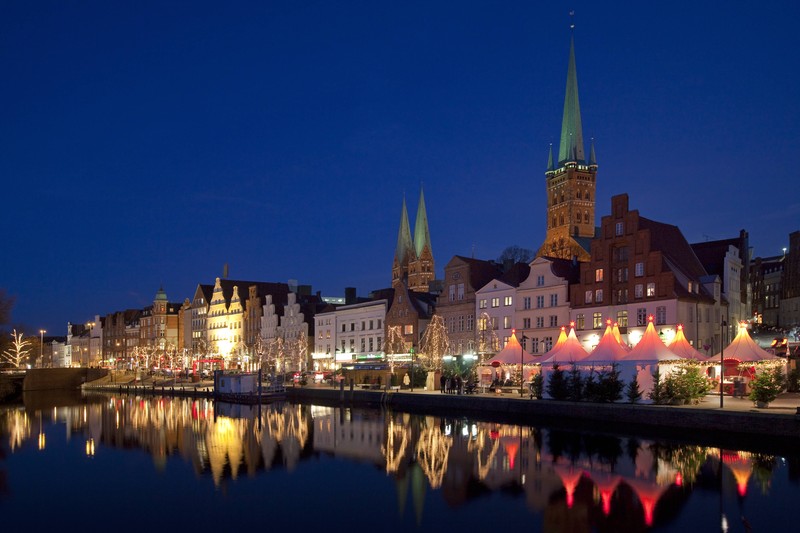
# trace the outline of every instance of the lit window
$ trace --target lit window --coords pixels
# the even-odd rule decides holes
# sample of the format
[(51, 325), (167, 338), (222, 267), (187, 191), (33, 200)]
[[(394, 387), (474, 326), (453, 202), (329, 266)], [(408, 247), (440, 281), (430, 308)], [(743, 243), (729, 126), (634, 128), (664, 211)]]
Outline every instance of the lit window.
[(504, 305), (507, 306), (511, 306), (513, 303), (513, 297), (511, 296), (505, 296), (504, 299)]
[(504, 328), (505, 329), (509, 329), (512, 327), (511, 324), (511, 317), (509, 316), (504, 316), (503, 322)]
[(603, 270), (604, 269), (600, 268), (595, 270), (595, 282), (602, 282), (603, 280)]
[(646, 293), (647, 297), (654, 297), (656, 292), (655, 289), (655, 282), (651, 282), (647, 284), (647, 291)]
[(623, 222), (617, 222), (615, 226), (615, 236), (619, 236), (623, 235), (624, 229), (624, 227)]
[(596, 329), (601, 329), (603, 326), (602, 312), (594, 312), (592, 317), (593, 321), (593, 328)]
[(497, 297), (493, 298), (491, 304), (492, 308), (496, 308), (499, 307), (499, 298)]
[[(646, 308), (638, 308), (637, 311), (637, 325), (640, 326), (645, 326), (647, 323), (647, 317)], [(691, 312), (691, 308), (689, 308), (690, 310)]]
[(581, 330), (585, 329), (585, 319), (584, 314), (581, 313), (576, 316), (576, 329)]
[(487, 308), (487, 300), (485, 299), (481, 299), (479, 302), (479, 307), (480, 309), (484, 309)]

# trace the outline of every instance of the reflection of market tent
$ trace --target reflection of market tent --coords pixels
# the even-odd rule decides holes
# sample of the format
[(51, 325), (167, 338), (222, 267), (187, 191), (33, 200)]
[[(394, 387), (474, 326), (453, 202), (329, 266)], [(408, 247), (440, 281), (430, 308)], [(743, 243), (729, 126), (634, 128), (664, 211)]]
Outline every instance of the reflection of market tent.
[(639, 479), (626, 479), (625, 481), (634, 491), (643, 507), (645, 523), (648, 526), (652, 526), (655, 507), (661, 497), (671, 485), (660, 485), (654, 482), (646, 481)]
[(609, 322), (602, 337), (596, 346), (588, 356), (581, 360), (581, 365), (597, 365), (610, 364), (620, 359), (628, 354), (628, 348), (621, 344), (615, 335), (610, 323)]
[(738, 496), (745, 496), (747, 491), (747, 487), (752, 470), (750, 460), (743, 457), (737, 452), (723, 451), (721, 458), (723, 462), (731, 471), (736, 480)]
[(490, 359), (486, 361), (486, 364), (494, 366), (505, 365), (519, 365), (522, 360), (522, 364), (534, 364), (536, 361), (534, 357), (523, 349), (514, 332), (509, 339), (504, 348)]
[(683, 325), (679, 324), (677, 327), (677, 332), (672, 342), (668, 346), (669, 350), (678, 355), (682, 359), (689, 359), (699, 361), (707, 361), (707, 357), (693, 347), (686, 338), (683, 329)]
[(611, 499), (618, 486), (621, 479), (621, 476), (617, 474), (606, 472), (593, 472), (591, 476), (601, 497), (603, 513), (606, 515), (610, 514)]
[(564, 342), (559, 345), (558, 343), (549, 351), (543, 355), (539, 363), (543, 365), (567, 363), (572, 363), (580, 361), (589, 356), (576, 336), (574, 328), (571, 328), (569, 334)]
[(515, 466), (517, 454), (520, 448), (520, 440), (518, 437), (508, 436), (503, 436), (500, 440), (506, 454), (508, 458), (509, 465), (509, 469), (513, 470)]
[(561, 480), (566, 492), (566, 500), (568, 508), (572, 508), (574, 501), (574, 493), (583, 474), (582, 470), (570, 466), (556, 465), (554, 470)]

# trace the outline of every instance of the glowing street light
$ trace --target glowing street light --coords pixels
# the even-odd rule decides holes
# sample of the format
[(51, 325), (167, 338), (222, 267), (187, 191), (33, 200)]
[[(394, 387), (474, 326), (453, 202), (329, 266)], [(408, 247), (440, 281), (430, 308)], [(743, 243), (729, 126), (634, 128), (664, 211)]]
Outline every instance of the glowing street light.
[(46, 334), (46, 330), (42, 329), (39, 330), (40, 334), (40, 363), (42, 368), (44, 368), (43, 351), (43, 336), (45, 332)]

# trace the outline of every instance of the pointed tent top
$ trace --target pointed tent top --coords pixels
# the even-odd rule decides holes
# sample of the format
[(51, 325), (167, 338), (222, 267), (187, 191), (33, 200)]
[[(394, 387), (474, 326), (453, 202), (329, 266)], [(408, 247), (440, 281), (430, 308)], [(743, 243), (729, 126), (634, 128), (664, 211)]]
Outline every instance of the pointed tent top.
[(426, 208), (424, 198), (424, 193), (421, 187), (420, 192), (420, 197), (415, 221), (414, 240), (414, 245), (417, 257), (419, 257), (426, 245), (431, 252), (432, 253)]
[(552, 143), (550, 143), (549, 148), (549, 152), (547, 166), (547, 171), (551, 171), (554, 170), (553, 155)]
[(566, 84), (561, 136), (560, 141), (558, 160), (559, 165), (568, 161), (581, 162), (585, 161), (581, 121), (574, 48), (574, 39), (571, 34), (567, 80)]
[(404, 195), (402, 205), (401, 218), (395, 254), (395, 258), (400, 264), (404, 264), (408, 259), (413, 250), (413, 246), (411, 238), (410, 229), (406, 205), (405, 197)]
[(638, 344), (625, 356), (621, 360), (626, 361), (649, 362), (655, 363), (676, 361), (682, 358), (670, 350), (663, 342), (656, 331), (654, 325), (652, 316), (648, 318), (648, 324), (644, 334)]
[(598, 364), (611, 364), (617, 361), (623, 357), (628, 353), (627, 347), (620, 343), (616, 337), (614, 329), (611, 324), (608, 324), (604, 333), (597, 345), (587, 357), (581, 361), (581, 365)]
[(735, 360), (740, 362), (777, 361), (782, 361), (782, 357), (771, 354), (760, 347), (753, 340), (750, 335), (745, 324), (739, 324), (738, 333), (731, 343), (723, 350), (722, 354), (718, 353), (708, 359), (718, 361), (721, 355), (726, 360)]
[[(542, 356), (541, 364), (576, 363), (587, 357), (588, 354), (577, 338), (574, 327), (570, 331), (562, 344), (557, 343), (552, 349)], [(565, 333), (562, 329), (562, 335)], [(559, 342), (561, 341), (561, 337), (559, 337)]]
[(686, 338), (684, 333), (682, 324), (678, 324), (676, 335), (668, 346), (670, 350), (678, 355), (683, 359), (689, 359), (699, 361), (707, 361), (707, 357), (693, 347)]

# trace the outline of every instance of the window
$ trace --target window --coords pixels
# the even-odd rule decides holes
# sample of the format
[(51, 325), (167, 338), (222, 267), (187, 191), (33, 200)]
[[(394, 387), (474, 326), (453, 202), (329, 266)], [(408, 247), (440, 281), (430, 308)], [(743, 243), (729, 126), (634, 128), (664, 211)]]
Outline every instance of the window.
[(617, 222), (615, 226), (615, 236), (619, 236), (623, 235), (624, 231), (624, 226), (623, 222)]
[(346, 342), (343, 338), (343, 340), (341, 340), (341, 352), (345, 353), (345, 348)]
[(543, 286), (545, 283), (545, 279), (544, 275), (540, 275), (538, 276), (537, 277), (537, 286)]
[(647, 323), (647, 317), (646, 308), (638, 308), (637, 311), (637, 325), (640, 326), (645, 326)]
[(343, 332), (347, 331), (346, 330), (346, 326), (343, 322), (341, 330)]
[(484, 309), (487, 308), (487, 300), (485, 299), (481, 299), (479, 302), (479, 307), (480, 309)]
[(644, 276), (644, 263), (642, 262), (639, 262), (635, 263), (635, 275), (636, 277), (640, 277)]
[(627, 282), (628, 280), (628, 267), (623, 267), (625, 268), (621, 268), (617, 269), (617, 282)]
[(544, 318), (542, 317), (536, 317), (536, 327), (539, 328), (543, 328), (544, 326)]
[(593, 329), (600, 329), (603, 327), (603, 323), (602, 314), (601, 312), (594, 312), (592, 316), (593, 322)]
[(496, 308), (499, 307), (499, 298), (495, 297), (496, 298), (492, 298), (491, 302), (491, 306), (492, 308)]
[(558, 319), (557, 315), (550, 315), (549, 318), (549, 326), (552, 327), (557, 327), (558, 325)]
[(511, 322), (511, 317), (509, 316), (504, 316), (503, 321), (503, 325), (504, 329), (509, 329), (512, 327)]
[(465, 284), (461, 283), (459, 284), (458, 285), (458, 300), (460, 301), (464, 300), (464, 285)]
[(658, 306), (656, 309), (656, 323), (657, 325), (661, 325), (666, 324), (666, 307), (664, 306)]
[(693, 307), (689, 306), (691, 307), (688, 307), (688, 322), (693, 322)]
[(351, 332), (355, 331), (355, 322), (351, 322), (350, 325), (350, 330)]
[(558, 295), (556, 294), (551, 294), (550, 297), (550, 306), (553, 307), (557, 307), (558, 305)]
[(464, 315), (459, 315), (458, 320), (458, 329), (459, 333), (464, 331), (465, 323), (465, 319)]
[(599, 303), (603, 302), (603, 289), (597, 289), (595, 292), (595, 300), (598, 304)]
[(655, 295), (655, 284), (654, 282), (650, 282), (648, 283), (647, 284), (647, 291), (646, 293), (647, 297), (654, 297)]
[(643, 296), (643, 284), (636, 284), (635, 286), (635, 290), (634, 292), (635, 298), (642, 298)]
[(369, 322), (369, 328), (371, 331), (374, 327), (374, 322), (375, 321), (371, 320)]
[(531, 319), (529, 318), (523, 318), (523, 329), (529, 329), (531, 326)]
[(546, 352), (552, 349), (553, 343), (552, 337), (544, 337), (544, 351)]
[(585, 329), (585, 319), (584, 314), (581, 313), (576, 315), (576, 329), (581, 330)]
[(538, 337), (530, 338), (531, 342), (531, 353), (537, 353), (539, 350), (539, 339)]
[(622, 310), (624, 311), (619, 311), (618, 310), (616, 319), (619, 327), (627, 327), (628, 325), (628, 315), (626, 310)]
[(361, 331), (365, 331), (366, 329), (366, 321), (362, 321), (361, 326)]
[(688, 281), (688, 292), (692, 293), (692, 281)]
[(543, 308), (544, 306), (544, 296), (537, 296), (536, 299), (536, 307), (539, 308)]
[(404, 335), (412, 335), (414, 331), (414, 326), (412, 325), (404, 325)]
[(585, 293), (585, 303), (592, 303), (593, 299), (593, 291), (591, 290), (587, 290)]
[(531, 309), (531, 298), (529, 297), (524, 297), (523, 300), (523, 309), (527, 310)]
[(474, 315), (467, 315), (467, 321), (466, 325), (467, 327), (467, 331), (473, 331), (474, 327)]
[(377, 329), (382, 329), (382, 319), (377, 319)]
[(504, 299), (504, 306), (509, 306), (513, 305), (513, 297), (511, 296), (505, 296)]
[(498, 324), (497, 317), (491, 317), (490, 319), (491, 329), (493, 330), (497, 330), (498, 328)]
[(381, 338), (380, 336), (376, 338), (376, 349), (377, 351), (381, 351), (382, 341), (382, 336)]
[(372, 352), (374, 351), (374, 340), (371, 336), (369, 339), (369, 351)]
[(455, 301), (455, 285), (450, 285), (449, 288), (449, 301)]
[(628, 290), (627, 288), (625, 289), (618, 289), (617, 292), (617, 304), (626, 303), (627, 303), (628, 297)]
[(602, 268), (600, 268), (595, 270), (595, 282), (602, 282), (604, 277), (603, 275), (604, 273)]

